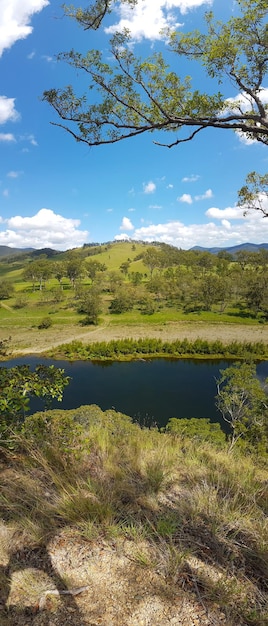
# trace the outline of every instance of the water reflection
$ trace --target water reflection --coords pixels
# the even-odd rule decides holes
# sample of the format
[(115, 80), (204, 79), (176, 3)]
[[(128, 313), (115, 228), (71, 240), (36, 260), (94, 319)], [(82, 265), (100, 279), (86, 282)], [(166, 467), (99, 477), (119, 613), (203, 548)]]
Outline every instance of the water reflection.
[[(164, 359), (140, 360), (128, 362), (101, 362), (95, 363), (80, 361), (71, 363), (67, 361), (57, 361), (36, 357), (29, 357), (11, 360), (0, 365), (5, 366), (11, 366), (28, 363), (33, 369), (38, 363), (51, 364), (63, 368), (67, 375), (71, 377), (70, 385), (65, 389), (63, 403), (53, 402), (52, 408), (58, 407), (66, 409), (75, 408), (85, 404), (97, 404), (103, 410), (111, 408), (131, 416), (145, 425), (155, 422), (164, 427), (170, 417), (186, 418), (197, 417), (210, 418), (213, 422), (222, 420), (215, 406), (216, 385), (215, 380), (219, 375), (219, 370), (229, 366), (230, 362), (219, 360), (188, 360)], [(268, 362), (258, 364), (257, 368), (260, 379), (266, 378), (268, 374)], [(31, 404), (31, 412), (42, 410), (43, 406), (41, 400), (34, 400)]]

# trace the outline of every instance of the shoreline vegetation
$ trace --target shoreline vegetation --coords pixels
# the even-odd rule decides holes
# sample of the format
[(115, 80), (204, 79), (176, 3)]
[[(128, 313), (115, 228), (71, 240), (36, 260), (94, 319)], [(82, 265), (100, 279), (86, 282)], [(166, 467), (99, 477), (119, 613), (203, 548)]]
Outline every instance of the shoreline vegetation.
[(210, 341), (198, 338), (192, 342), (186, 339), (169, 342), (154, 338), (148, 338), (139, 339), (123, 339), (113, 340), (109, 342), (96, 342), (89, 344), (85, 344), (81, 341), (76, 340), (66, 344), (62, 344), (56, 348), (48, 351), (46, 355), (56, 358), (66, 358), (69, 360), (130, 360), (144, 358), (224, 358), (250, 360), (267, 358), (268, 354), (268, 347), (262, 342), (241, 342), (235, 341), (225, 344), (218, 340)]
[(25, 326), (6, 329), (3, 325), (0, 331), (0, 341), (7, 341), (7, 358), (32, 354), (52, 355), (56, 357), (62, 353), (60, 348), (64, 345), (79, 342), (85, 346), (98, 343), (126, 340), (159, 340), (164, 343), (170, 343), (187, 340), (192, 343), (196, 341), (205, 341), (211, 344), (219, 342), (225, 346), (233, 344), (260, 344), (261, 352), (256, 357), (268, 356), (268, 325), (248, 325), (199, 322), (168, 322), (164, 324), (153, 324), (149, 325), (139, 324), (130, 325), (124, 324), (105, 324), (94, 327), (82, 329), (74, 324), (62, 326), (58, 325), (45, 330)]

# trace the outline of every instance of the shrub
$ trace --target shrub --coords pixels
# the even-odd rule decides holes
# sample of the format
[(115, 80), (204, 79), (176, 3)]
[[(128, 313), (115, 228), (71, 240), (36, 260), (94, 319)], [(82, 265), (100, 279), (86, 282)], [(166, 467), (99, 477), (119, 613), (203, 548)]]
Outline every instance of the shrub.
[(39, 329), (48, 329), (52, 324), (52, 320), (51, 318), (47, 316), (48, 317), (43, 318), (38, 326)]

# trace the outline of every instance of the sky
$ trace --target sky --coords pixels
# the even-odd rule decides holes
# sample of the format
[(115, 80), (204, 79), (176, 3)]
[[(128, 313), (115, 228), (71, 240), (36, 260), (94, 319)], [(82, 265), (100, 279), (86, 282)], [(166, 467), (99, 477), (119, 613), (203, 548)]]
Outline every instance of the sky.
[[(255, 170), (262, 174), (267, 171), (268, 151), (264, 145), (246, 141), (231, 131), (209, 129), (201, 133), (192, 141), (170, 149), (155, 145), (153, 133), (106, 146), (90, 147), (77, 142), (65, 131), (50, 123), (60, 121), (49, 105), (41, 100), (45, 90), (74, 83), (81, 94), (86, 88), (85, 79), (56, 58), (57, 53), (72, 50), (83, 51), (93, 48), (101, 49), (109, 61), (109, 39), (111, 34), (125, 25), (131, 30), (133, 52), (148, 55), (161, 48), (181, 75), (189, 73), (189, 66), (168, 51), (159, 31), (168, 25), (186, 31), (202, 27), (204, 12), (211, 9), (223, 19), (229, 19), (236, 9), (234, 0), (139, 0), (133, 12), (117, 1), (116, 9), (97, 32), (83, 31), (72, 19), (63, 16), (62, 0), (1, 0), (0, 27), (0, 244), (18, 248), (50, 248), (64, 250), (81, 246), (85, 243), (126, 239), (164, 242), (186, 250), (197, 245), (227, 247), (247, 242), (260, 243), (268, 242), (268, 221), (255, 211), (243, 218), (243, 211), (237, 207), (237, 190), (243, 185), (248, 172)], [(218, 91), (218, 85), (206, 77), (201, 67), (194, 64), (191, 69), (192, 87)], [(232, 85), (227, 82), (220, 87), (228, 99), (239, 96)], [(83, 0), (71, 0), (74, 6), (88, 6)], [(268, 101), (268, 80), (263, 92)]]

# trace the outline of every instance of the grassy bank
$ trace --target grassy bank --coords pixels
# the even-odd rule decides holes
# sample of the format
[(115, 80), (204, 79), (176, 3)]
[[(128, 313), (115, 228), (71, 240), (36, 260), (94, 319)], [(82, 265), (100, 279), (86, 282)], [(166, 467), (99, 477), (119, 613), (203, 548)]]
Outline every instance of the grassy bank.
[(216, 358), (259, 359), (267, 358), (268, 354), (268, 348), (264, 342), (241, 342), (235, 341), (226, 344), (218, 340), (212, 341), (203, 340), (199, 338), (193, 341), (189, 341), (186, 337), (182, 340), (175, 340), (172, 342), (165, 342), (160, 339), (146, 338), (136, 340), (131, 339), (124, 339), (114, 340), (110, 342), (100, 342), (88, 344), (75, 340), (70, 343), (61, 345), (56, 348), (49, 351), (48, 356), (56, 358), (66, 358), (69, 360), (125, 360), (156, 357), (193, 358), (203, 357)]
[[(187, 437), (140, 428), (127, 417), (114, 411), (102, 412), (96, 405), (69, 411), (51, 411), (26, 418), (25, 435), (17, 442), (16, 452), (2, 453), (1, 516), (3, 520), (0, 537), (1, 559), (6, 564), (1, 575), (1, 593), (9, 608), (4, 624), (29, 623), (17, 620), (19, 615), (25, 618), (31, 607), (37, 606), (45, 590), (60, 584), (65, 588), (88, 584), (90, 596), (85, 603), (77, 601), (83, 624), (90, 620), (90, 606), (106, 575), (112, 587), (119, 573), (113, 565), (120, 558), (124, 583), (118, 578), (121, 599), (117, 604), (118, 626), (131, 623), (125, 612), (131, 597), (137, 609), (139, 593), (147, 598), (148, 611), (161, 602), (170, 618), (179, 619), (183, 602), (198, 605), (203, 614), (200, 624), (225, 624), (231, 626), (264, 626), (267, 622), (267, 569), (268, 557), (267, 534), (267, 496), (268, 470), (265, 460), (243, 455), (238, 449), (229, 455), (224, 441), (204, 441), (201, 436)], [(63, 615), (61, 605), (55, 601), (45, 607), (44, 619)], [(92, 578), (92, 562), (86, 560), (86, 553), (93, 554), (100, 542), (102, 547), (98, 552), (98, 569)], [(58, 579), (44, 554), (50, 554), (53, 546)], [(21, 577), (16, 581), (16, 555), (20, 555)], [(63, 546), (66, 542), (69, 556), (62, 562)], [(43, 555), (38, 567), (29, 575), (29, 568), (37, 567), (37, 554)], [(108, 610), (105, 594), (102, 598), (102, 611)], [(129, 585), (128, 599), (124, 600), (125, 585)], [(71, 576), (69, 561), (74, 558)], [(108, 551), (111, 557), (105, 571)]]

